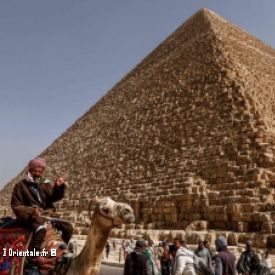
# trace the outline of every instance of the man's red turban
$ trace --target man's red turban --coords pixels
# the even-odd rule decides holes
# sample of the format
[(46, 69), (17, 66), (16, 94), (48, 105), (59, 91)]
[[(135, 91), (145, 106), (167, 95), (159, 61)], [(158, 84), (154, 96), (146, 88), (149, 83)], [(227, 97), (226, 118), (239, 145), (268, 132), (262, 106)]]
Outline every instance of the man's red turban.
[(46, 165), (46, 163), (44, 159), (40, 158), (36, 158), (32, 160), (31, 160), (28, 165), (28, 169), (29, 171), (36, 167), (41, 167), (45, 169)]

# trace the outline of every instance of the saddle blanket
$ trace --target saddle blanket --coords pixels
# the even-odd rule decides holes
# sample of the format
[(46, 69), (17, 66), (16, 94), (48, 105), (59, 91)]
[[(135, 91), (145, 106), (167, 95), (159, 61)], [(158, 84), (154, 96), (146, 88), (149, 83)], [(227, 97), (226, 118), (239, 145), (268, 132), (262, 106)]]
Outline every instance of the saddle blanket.
[[(51, 274), (55, 275), (65, 274), (69, 259), (68, 255), (67, 246), (64, 242), (56, 229), (50, 224), (46, 224), (47, 232), (41, 248), (43, 251), (29, 250), (28, 249), (32, 236), (32, 232), (28, 230), (15, 225), (15, 220), (11, 218), (2, 218), (0, 221), (0, 275), (23, 275), (24, 271), (24, 267), (28, 269), (30, 266), (30, 261), (32, 258), (32, 265), (35, 265), (39, 268), (40, 274), (47, 275)], [(35, 258), (38, 257), (36, 262)]]
[(12, 274), (15, 275), (19, 275), (23, 274), (23, 270), (26, 253), (31, 237), (32, 233), (26, 229), (20, 228), (0, 228), (0, 275), (8, 275)]

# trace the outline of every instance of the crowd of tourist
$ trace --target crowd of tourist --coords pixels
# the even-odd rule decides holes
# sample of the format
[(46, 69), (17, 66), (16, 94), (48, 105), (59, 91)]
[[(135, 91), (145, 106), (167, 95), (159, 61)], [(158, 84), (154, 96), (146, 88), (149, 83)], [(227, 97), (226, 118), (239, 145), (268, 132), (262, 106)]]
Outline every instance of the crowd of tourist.
[(239, 274), (246, 275), (268, 275), (272, 274), (271, 270), (272, 266), (271, 260), (267, 252), (262, 255), (262, 260), (253, 249), (252, 241), (247, 241), (245, 251), (241, 253), (239, 259), (236, 259), (235, 255), (229, 251), (225, 237), (221, 236), (216, 239), (215, 244), (216, 250), (212, 251), (207, 241), (199, 240), (197, 248), (193, 251), (188, 248), (184, 241), (177, 239), (172, 243), (168, 241), (162, 241), (156, 245), (151, 241), (139, 240), (135, 242), (125, 241), (122, 245), (124, 252), (125, 261), (124, 270), (124, 275), (204, 275), (235, 275)]

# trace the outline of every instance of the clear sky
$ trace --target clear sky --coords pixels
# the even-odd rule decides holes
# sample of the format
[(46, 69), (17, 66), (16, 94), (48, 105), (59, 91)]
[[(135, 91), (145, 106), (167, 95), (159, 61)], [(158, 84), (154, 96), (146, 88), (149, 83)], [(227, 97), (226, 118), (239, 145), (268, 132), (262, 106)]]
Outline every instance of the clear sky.
[(105, 94), (128, 72), (189, 17), (200, 8), (204, 7), (210, 9), (274, 47), (275, 47), (275, 0), (269, 0), (123, 0), (0, 0), (0, 188), (20, 172), (30, 159), (39, 154), (47, 147)]

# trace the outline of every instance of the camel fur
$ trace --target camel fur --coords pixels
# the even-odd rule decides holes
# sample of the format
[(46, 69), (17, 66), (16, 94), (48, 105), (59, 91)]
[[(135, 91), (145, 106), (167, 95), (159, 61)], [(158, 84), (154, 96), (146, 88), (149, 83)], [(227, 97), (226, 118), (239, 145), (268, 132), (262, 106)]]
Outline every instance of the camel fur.
[(107, 242), (109, 234), (113, 228), (120, 225), (124, 223), (133, 223), (135, 219), (132, 208), (128, 205), (124, 203), (116, 202), (109, 198), (110, 197), (106, 197), (102, 199), (96, 198), (96, 207), (92, 217), (88, 235), (84, 246), (80, 254), (71, 259), (66, 275), (98, 275), (100, 271), (102, 256), (102, 254)]

